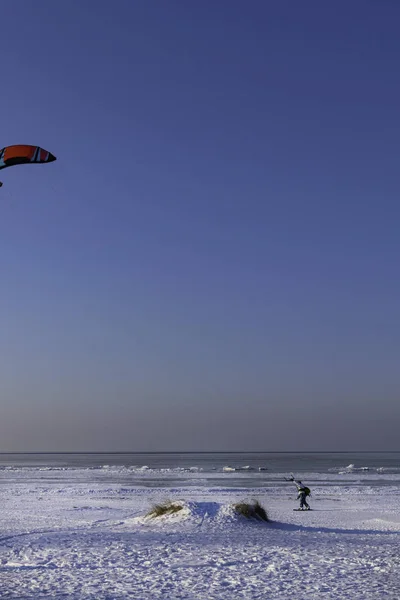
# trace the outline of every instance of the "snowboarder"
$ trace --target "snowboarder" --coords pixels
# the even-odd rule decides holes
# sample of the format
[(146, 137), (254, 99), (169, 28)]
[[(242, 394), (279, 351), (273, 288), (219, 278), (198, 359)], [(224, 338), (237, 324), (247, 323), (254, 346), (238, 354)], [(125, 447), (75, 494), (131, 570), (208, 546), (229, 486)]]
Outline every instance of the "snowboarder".
[(297, 499), (301, 500), (300, 501), (300, 506), (298, 510), (310, 510), (310, 507), (306, 500), (306, 497), (311, 493), (309, 488), (303, 484), (300, 480), (295, 480), (293, 476), (290, 480), (294, 482), (297, 488), (298, 494)]

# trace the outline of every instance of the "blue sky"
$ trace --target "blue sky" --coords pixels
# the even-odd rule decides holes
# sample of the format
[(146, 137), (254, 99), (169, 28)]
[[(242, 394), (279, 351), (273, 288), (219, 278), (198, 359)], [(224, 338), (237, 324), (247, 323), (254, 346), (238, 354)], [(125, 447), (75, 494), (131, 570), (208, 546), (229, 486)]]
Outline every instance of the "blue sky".
[(2, 293), (0, 299), (0, 450), (213, 450), (398, 449), (399, 391), (399, 227), (400, 39), (398, 35), (400, 5), (372, 0), (280, 2), (222, 0), (198, 2), (77, 1), (59, 2), (22, 0), (2, 6), (2, 89), (1, 146), (17, 143), (38, 144), (56, 154), (57, 162), (46, 166), (12, 168), (2, 171), (0, 243)]

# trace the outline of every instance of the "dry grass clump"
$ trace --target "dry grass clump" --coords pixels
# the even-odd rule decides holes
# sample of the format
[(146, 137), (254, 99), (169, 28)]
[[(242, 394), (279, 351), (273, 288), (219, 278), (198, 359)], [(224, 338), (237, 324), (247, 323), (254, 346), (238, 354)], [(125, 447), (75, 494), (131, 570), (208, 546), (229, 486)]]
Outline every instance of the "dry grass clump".
[(166, 501), (159, 504), (155, 504), (151, 509), (145, 516), (153, 518), (176, 513), (183, 509), (183, 506), (179, 504), (173, 503), (170, 501)]
[(263, 521), (268, 522), (269, 520), (266, 510), (261, 505), (257, 499), (251, 503), (244, 502), (235, 504), (234, 509), (237, 513), (249, 519), (254, 519)]

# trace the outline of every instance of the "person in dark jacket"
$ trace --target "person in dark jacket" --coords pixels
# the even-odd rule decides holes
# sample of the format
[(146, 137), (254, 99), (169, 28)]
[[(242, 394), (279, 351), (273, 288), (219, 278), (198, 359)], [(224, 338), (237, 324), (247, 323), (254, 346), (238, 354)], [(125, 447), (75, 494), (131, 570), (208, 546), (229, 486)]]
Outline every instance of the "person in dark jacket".
[(297, 488), (298, 494), (297, 499), (301, 500), (300, 501), (300, 510), (310, 510), (310, 507), (306, 500), (307, 494), (308, 496), (310, 492), (308, 487), (303, 484), (300, 480), (296, 480), (293, 478), (290, 480), (293, 481)]

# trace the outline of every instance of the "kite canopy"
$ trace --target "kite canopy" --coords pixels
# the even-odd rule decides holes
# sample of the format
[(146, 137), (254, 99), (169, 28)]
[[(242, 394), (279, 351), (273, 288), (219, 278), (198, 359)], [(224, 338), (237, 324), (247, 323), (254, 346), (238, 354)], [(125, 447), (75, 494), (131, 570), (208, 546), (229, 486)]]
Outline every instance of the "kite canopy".
[(41, 164), (55, 161), (56, 157), (48, 151), (37, 146), (25, 145), (15, 145), (11, 146), (8, 146), (0, 150), (0, 170), (11, 166), (23, 164)]

